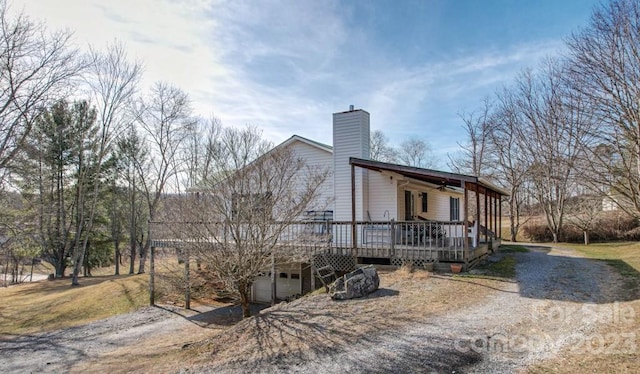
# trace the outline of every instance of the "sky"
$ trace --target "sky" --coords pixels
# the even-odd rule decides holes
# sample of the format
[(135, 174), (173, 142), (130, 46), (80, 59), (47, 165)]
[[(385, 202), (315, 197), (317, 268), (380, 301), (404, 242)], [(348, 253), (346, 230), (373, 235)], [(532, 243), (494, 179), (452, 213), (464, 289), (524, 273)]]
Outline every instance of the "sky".
[(239, 0), (10, 0), (11, 11), (22, 11), (32, 19), (43, 21), (50, 30), (68, 29), (74, 32), (74, 42), (80, 49), (103, 48), (116, 40), (126, 46), (129, 58), (144, 63), (144, 88), (159, 80), (171, 83), (188, 93), (195, 114), (206, 118), (214, 116), (227, 126), (255, 126), (262, 130), (264, 137), (277, 144), (295, 134), (328, 144), (332, 143), (332, 113), (344, 111), (351, 105), (371, 113), (371, 130), (381, 130), (395, 146), (408, 139), (421, 139), (430, 144), (437, 156), (439, 169), (446, 169), (447, 154), (455, 152), (466, 138), (460, 114), (479, 111), (484, 99), (512, 82), (523, 69), (536, 67), (547, 57), (562, 54), (566, 38), (588, 25), (590, 15), (599, 0), (363, 0), (359, 1), (305, 0), (293, 1)]

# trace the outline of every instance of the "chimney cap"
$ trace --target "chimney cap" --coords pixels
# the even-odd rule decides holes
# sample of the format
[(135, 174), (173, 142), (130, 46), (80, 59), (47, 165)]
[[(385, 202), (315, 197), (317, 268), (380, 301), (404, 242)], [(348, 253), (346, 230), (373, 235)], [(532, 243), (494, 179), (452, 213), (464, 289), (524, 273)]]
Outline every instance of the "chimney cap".
[(354, 111), (354, 105), (352, 104), (350, 105), (349, 106), (349, 111)]

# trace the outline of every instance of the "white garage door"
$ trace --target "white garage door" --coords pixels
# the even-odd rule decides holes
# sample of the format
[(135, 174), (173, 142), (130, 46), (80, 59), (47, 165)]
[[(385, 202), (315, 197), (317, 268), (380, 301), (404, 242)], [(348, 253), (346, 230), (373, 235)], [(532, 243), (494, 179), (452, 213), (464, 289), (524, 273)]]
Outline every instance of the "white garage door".
[(265, 275), (257, 278), (253, 284), (253, 302), (265, 302), (267, 303), (271, 301), (271, 281), (269, 276)]
[[(301, 276), (298, 265), (293, 266), (285, 267), (276, 271), (276, 295), (278, 299), (285, 299), (301, 293)], [(271, 302), (271, 281), (269, 273), (260, 276), (254, 281), (253, 288), (253, 302)]]

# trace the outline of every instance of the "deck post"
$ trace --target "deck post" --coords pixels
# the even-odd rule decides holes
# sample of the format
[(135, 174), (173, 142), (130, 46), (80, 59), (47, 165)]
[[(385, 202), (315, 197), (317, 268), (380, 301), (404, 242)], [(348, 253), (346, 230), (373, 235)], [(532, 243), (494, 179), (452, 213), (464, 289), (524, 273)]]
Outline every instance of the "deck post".
[(464, 212), (463, 221), (464, 219), (463, 228), (463, 253), (467, 253), (469, 249), (468, 236), (468, 190), (465, 182), (461, 180), (461, 186), (464, 192)]
[(475, 233), (475, 241), (476, 247), (479, 245), (480, 241), (480, 204), (479, 189), (479, 185), (477, 184), (475, 185), (476, 209), (475, 224), (476, 228)]
[(276, 303), (277, 292), (276, 285), (276, 272), (275, 255), (272, 250), (271, 257), (271, 278), (270, 276), (271, 284), (271, 304), (273, 307)]
[(155, 247), (151, 245), (150, 249), (150, 253), (149, 274), (149, 296), (150, 306), (155, 306)]
[(390, 241), (390, 245), (391, 249), (390, 254), (391, 256), (395, 256), (395, 247), (396, 229), (396, 225), (394, 220), (391, 220), (390, 223), (390, 234), (391, 236)]
[(499, 220), (499, 227), (498, 225), (499, 236), (501, 239), (502, 235), (502, 209), (501, 196), (503, 196), (499, 194), (498, 197), (498, 204), (499, 214), (498, 212)]
[(191, 297), (190, 292), (190, 249), (188, 244), (185, 249), (184, 271), (185, 277), (185, 309), (190, 310), (190, 301)]
[(355, 176), (355, 166), (351, 163), (351, 194), (352, 226), (352, 255), (357, 257), (357, 241), (356, 234), (357, 236), (356, 217), (356, 203), (355, 198), (356, 200)]
[(488, 243), (489, 237), (488, 231), (490, 227), (490, 225), (488, 221), (488, 202), (487, 197), (488, 199), (486, 187), (485, 189), (484, 187), (484, 194), (483, 192), (484, 198), (484, 219), (485, 231), (484, 235), (485, 239), (485, 242)]
[[(495, 222), (494, 218), (495, 214), (494, 210), (492, 209), (494, 208), (493, 203), (493, 195), (494, 194), (489, 191), (487, 191), (487, 195), (489, 196), (489, 231), (494, 232), (495, 232), (495, 227), (493, 226)], [(486, 236), (490, 236), (488, 231)], [(491, 240), (491, 237), (487, 239)]]
[[(311, 292), (315, 291), (316, 287), (315, 282), (316, 275), (315, 277), (316, 270), (314, 264), (313, 257), (310, 261), (310, 288), (311, 288), (310, 292)], [(301, 273), (302, 275), (302, 270)]]

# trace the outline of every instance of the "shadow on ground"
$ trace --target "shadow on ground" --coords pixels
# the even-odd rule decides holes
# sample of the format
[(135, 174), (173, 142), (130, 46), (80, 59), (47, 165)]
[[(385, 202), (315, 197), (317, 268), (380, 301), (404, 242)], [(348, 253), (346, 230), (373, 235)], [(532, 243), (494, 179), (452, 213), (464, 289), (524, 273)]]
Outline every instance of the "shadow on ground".
[[(482, 355), (469, 349), (459, 349), (456, 340), (435, 333), (426, 337), (423, 333), (392, 332), (400, 326), (413, 324), (417, 327), (425, 327), (423, 322), (400, 315), (386, 316), (367, 314), (354, 315), (353, 304), (351, 308), (314, 309), (310, 307), (273, 309), (261, 313), (240, 325), (233, 332), (210, 343), (213, 355), (228, 358), (222, 366), (206, 369), (249, 372), (264, 371), (268, 368), (295, 368), (302, 371), (349, 371), (373, 373), (423, 372), (463, 372), (482, 360)], [(230, 341), (246, 342), (247, 351), (229, 352), (225, 348)], [(349, 354), (350, 347), (356, 347), (358, 352), (370, 352), (367, 354)], [(392, 296), (384, 288), (378, 297)]]

